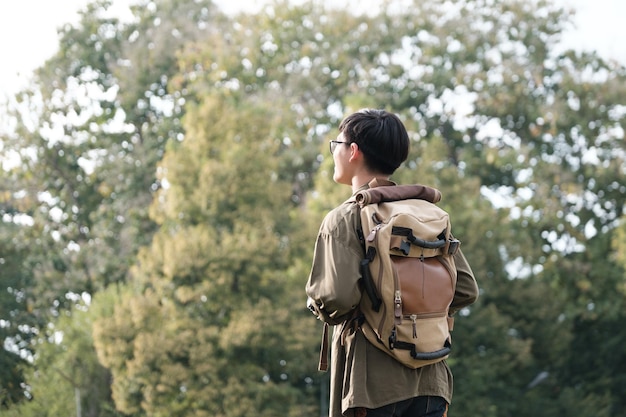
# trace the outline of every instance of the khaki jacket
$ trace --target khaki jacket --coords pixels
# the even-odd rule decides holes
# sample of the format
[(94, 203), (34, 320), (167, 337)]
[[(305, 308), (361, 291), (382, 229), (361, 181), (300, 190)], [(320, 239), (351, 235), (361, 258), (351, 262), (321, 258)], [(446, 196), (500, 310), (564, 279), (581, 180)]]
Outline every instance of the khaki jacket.
[[(362, 247), (356, 232), (359, 222), (357, 204), (351, 198), (327, 214), (321, 225), (315, 246), (312, 268), (305, 290), (314, 313), (322, 320), (334, 326), (331, 350), (330, 417), (352, 416), (354, 407), (363, 407), (372, 409), (414, 397), (427, 395), (440, 396), (450, 403), (452, 398), (453, 378), (447, 363), (443, 361), (414, 370), (404, 366), (369, 343), (359, 331), (350, 328), (345, 324), (359, 304), (361, 297), (359, 263), (364, 256)], [(458, 274), (455, 295), (451, 308), (452, 313), (474, 302), (478, 296), (478, 288), (470, 267), (460, 250), (455, 257)]]

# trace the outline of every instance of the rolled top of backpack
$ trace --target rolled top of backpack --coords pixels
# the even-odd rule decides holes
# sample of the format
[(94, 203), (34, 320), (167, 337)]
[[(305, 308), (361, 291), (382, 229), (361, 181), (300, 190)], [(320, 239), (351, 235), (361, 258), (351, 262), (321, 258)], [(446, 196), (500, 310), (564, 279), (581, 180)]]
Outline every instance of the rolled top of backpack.
[(442, 196), (440, 191), (431, 187), (417, 184), (415, 185), (403, 185), (383, 186), (372, 188), (358, 192), (355, 196), (357, 203), (362, 206), (384, 202), (412, 199), (418, 199), (425, 200), (432, 203), (436, 203), (440, 201)]

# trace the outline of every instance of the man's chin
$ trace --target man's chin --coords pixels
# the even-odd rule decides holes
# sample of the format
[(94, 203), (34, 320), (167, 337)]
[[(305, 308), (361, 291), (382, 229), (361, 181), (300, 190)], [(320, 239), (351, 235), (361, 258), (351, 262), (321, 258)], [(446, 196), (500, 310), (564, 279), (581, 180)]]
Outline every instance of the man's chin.
[(335, 183), (342, 185), (351, 185), (351, 183), (350, 182), (340, 178), (341, 177), (338, 177), (334, 176), (333, 179)]

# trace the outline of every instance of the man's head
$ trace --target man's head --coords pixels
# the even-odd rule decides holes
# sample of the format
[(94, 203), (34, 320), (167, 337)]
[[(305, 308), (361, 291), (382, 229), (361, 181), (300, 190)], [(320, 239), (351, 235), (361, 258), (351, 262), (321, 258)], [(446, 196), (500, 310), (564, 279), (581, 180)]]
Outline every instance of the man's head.
[(362, 109), (346, 117), (339, 125), (339, 130), (343, 136), (343, 140), (349, 143), (355, 143), (363, 154), (367, 168), (372, 172), (387, 175), (391, 175), (408, 158), (409, 140), (407, 132), (402, 122), (396, 115), (383, 110), (369, 109)]

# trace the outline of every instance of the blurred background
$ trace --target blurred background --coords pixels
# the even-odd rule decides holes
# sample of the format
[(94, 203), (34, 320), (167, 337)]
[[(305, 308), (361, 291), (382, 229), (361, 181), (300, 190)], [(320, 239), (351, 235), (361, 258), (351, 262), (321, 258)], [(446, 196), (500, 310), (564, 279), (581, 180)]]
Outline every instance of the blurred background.
[(411, 154), (393, 179), (401, 183), (424, 183), (438, 188), (482, 291), (478, 302), (458, 315), (450, 364), (456, 378), (451, 416), (626, 416), (625, 298), (626, 294), (626, 144), (626, 52), (623, 41), (625, 6), (619, 1), (511, 0), (392, 0), (377, 2), (336, 2), (168, 0), (50, 2), (27, 0), (0, 6), (1, 51), (0, 152), (0, 416), (327, 416), (328, 375), (316, 372), (321, 326), (306, 309), (304, 291), (317, 229), (326, 212), (349, 196), (349, 189), (334, 185), (328, 144), (343, 116), (363, 107), (386, 108), (403, 118), (411, 138)]
[[(90, 0), (65, 0), (61, 7), (56, 3), (44, 0), (23, 0), (19, 2), (0, 4), (0, 54), (6, 58), (0, 69), (0, 96), (16, 92), (17, 88), (24, 85), (34, 69), (39, 66), (58, 49), (58, 41), (57, 30), (64, 25), (77, 23), (80, 17), (79, 11), (88, 4)], [(619, 0), (554, 0), (555, 4), (573, 12), (570, 25), (563, 29), (562, 46), (576, 50), (595, 51), (605, 58), (617, 60), (624, 64), (626, 60), (626, 44), (620, 40), (626, 38), (626, 27), (622, 24), (623, 16), (626, 16), (626, 4)], [(242, 11), (259, 11), (267, 1), (259, 0), (217, 0), (213, 2), (227, 13)], [(372, 0), (342, 0), (327, 3), (348, 9), (355, 9), (360, 11), (378, 9), (383, 2)], [(128, 6), (136, 2), (130, 0), (114, 0), (109, 10), (110, 14), (123, 19), (133, 18)]]

